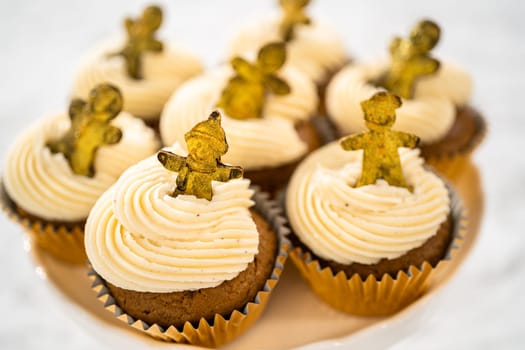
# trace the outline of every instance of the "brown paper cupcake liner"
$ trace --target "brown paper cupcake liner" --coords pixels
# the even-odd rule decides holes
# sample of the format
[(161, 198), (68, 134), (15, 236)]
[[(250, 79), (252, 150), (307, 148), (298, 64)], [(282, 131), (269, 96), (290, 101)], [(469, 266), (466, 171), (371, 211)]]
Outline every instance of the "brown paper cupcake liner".
[(72, 264), (84, 264), (87, 259), (84, 246), (84, 237), (83, 224), (79, 223), (70, 225), (50, 222), (28, 215), (15, 204), (8, 195), (5, 189), (3, 182), (0, 181), (0, 207), (7, 217), (18, 224), (22, 226), (25, 231), (29, 233), (38, 246), (59, 260)]
[(88, 275), (93, 282), (91, 287), (97, 294), (97, 298), (104, 304), (104, 308), (110, 312), (118, 319), (124, 322), (128, 325), (157, 339), (170, 342), (185, 343), (209, 347), (217, 347), (231, 341), (247, 330), (261, 315), (267, 304), (271, 294), (278, 282), (286, 261), (291, 244), (287, 238), (289, 230), (285, 225), (286, 221), (282, 214), (281, 208), (273, 201), (269, 199), (269, 195), (255, 188), (254, 198), (256, 211), (262, 215), (269, 223), (274, 232), (278, 234), (278, 251), (272, 271), (263, 288), (256, 295), (254, 299), (246, 304), (242, 310), (235, 310), (225, 317), (220, 314), (216, 314), (211, 323), (202, 317), (197, 325), (187, 322), (181, 327), (170, 326), (166, 328), (156, 324), (150, 324), (129, 315), (118, 305), (108, 289), (103, 279), (91, 268)]
[(470, 157), (485, 138), (487, 133), (487, 124), (484, 118), (475, 110), (469, 107), (473, 115), (472, 116), (476, 124), (476, 132), (467, 144), (453, 152), (448, 152), (440, 154), (427, 153), (423, 150), (422, 154), (427, 164), (432, 166), (436, 171), (442, 174), (447, 178), (452, 179), (461, 174), (465, 167), (470, 161)]
[(445, 257), (434, 267), (426, 261), (420, 266), (409, 266), (406, 271), (402, 270), (398, 272), (395, 278), (386, 273), (379, 281), (375, 276), (371, 275), (363, 281), (359, 275), (355, 274), (349, 279), (342, 270), (335, 274), (330, 267), (322, 268), (317, 260), (313, 258), (310, 252), (306, 252), (300, 247), (293, 248), (290, 254), (290, 258), (317, 296), (336, 309), (359, 316), (383, 316), (392, 314), (407, 306), (423, 294), (429, 285), (439, 280), (439, 276), (454, 257), (462, 243), (462, 239), (466, 231), (467, 220), (459, 199), (449, 186), (449, 191), (451, 199), (452, 232), (453, 236)]

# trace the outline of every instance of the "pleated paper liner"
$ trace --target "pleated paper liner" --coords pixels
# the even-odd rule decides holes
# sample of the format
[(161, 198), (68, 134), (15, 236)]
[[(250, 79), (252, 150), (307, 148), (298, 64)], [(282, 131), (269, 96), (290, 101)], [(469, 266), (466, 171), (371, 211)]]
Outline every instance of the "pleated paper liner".
[(259, 213), (269, 222), (272, 229), (278, 236), (278, 251), (272, 271), (263, 288), (256, 295), (254, 299), (246, 304), (242, 310), (234, 310), (225, 317), (217, 313), (212, 321), (201, 318), (197, 326), (187, 321), (181, 329), (173, 326), (165, 328), (157, 324), (150, 324), (129, 315), (115, 301), (102, 278), (92, 269), (87, 273), (92, 281), (92, 288), (97, 294), (97, 298), (104, 304), (104, 308), (110, 312), (117, 318), (128, 325), (157, 339), (170, 342), (185, 343), (209, 347), (217, 347), (231, 341), (247, 330), (261, 315), (267, 304), (271, 294), (278, 282), (290, 249), (290, 243), (287, 237), (289, 230), (285, 225), (286, 221), (282, 214), (281, 208), (273, 201), (269, 200), (269, 194), (256, 190), (254, 195), (255, 205), (255, 210)]
[(422, 147), (422, 156), (424, 157), (427, 164), (432, 166), (436, 171), (442, 174), (449, 179), (453, 179), (460, 175), (464, 170), (466, 166), (470, 162), (470, 158), (473, 153), (485, 138), (487, 131), (487, 125), (485, 120), (477, 111), (470, 107), (466, 107), (468, 111), (472, 114), (473, 121), (476, 129), (470, 140), (453, 152), (446, 152), (439, 154), (425, 151), (425, 147)]
[(452, 230), (452, 240), (444, 258), (434, 267), (426, 261), (419, 267), (411, 266), (405, 271), (399, 271), (395, 279), (386, 273), (379, 281), (371, 274), (364, 282), (359, 275), (355, 274), (349, 279), (343, 271), (335, 274), (330, 267), (322, 268), (317, 260), (313, 259), (311, 254), (298, 247), (294, 248), (290, 253), (290, 258), (317, 296), (336, 309), (358, 316), (383, 316), (390, 315), (402, 309), (422, 295), (430, 284), (440, 282), (435, 278), (440, 275), (454, 257), (462, 243), (462, 238), (466, 232), (467, 222), (465, 214), (458, 197), (449, 187), (451, 202)]
[(79, 223), (70, 225), (50, 222), (35, 217), (27, 214), (14, 203), (8, 195), (5, 189), (3, 182), (0, 181), (0, 205), (3, 211), (9, 218), (23, 227), (25, 231), (29, 233), (38, 246), (59, 260), (72, 264), (84, 264), (87, 259), (84, 246), (84, 237), (83, 224)]

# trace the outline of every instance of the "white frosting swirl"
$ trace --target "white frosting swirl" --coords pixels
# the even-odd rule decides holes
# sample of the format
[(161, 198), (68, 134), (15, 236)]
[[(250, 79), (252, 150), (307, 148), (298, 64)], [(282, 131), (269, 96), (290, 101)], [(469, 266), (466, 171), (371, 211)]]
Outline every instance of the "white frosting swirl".
[(449, 195), (444, 183), (433, 173), (424, 169), (422, 160), (419, 156), (419, 150), (399, 149), (405, 179), (414, 189), (412, 193), (406, 189), (388, 185), (384, 180), (378, 180), (376, 184), (359, 187), (353, 187), (360, 177), (362, 165), (362, 151), (344, 151), (338, 142), (334, 142), (312, 153), (299, 167), (291, 179), (286, 196), (286, 209), (292, 228), (299, 238), (319, 257), (345, 264), (358, 263), (373, 264), (384, 258), (391, 259), (396, 258), (423, 244), (436, 233), (449, 214)]
[[(448, 132), (454, 123), (456, 114), (456, 106), (463, 106), (471, 95), (472, 84), (469, 76), (457, 67), (447, 64), (443, 64), (435, 75), (420, 78), (417, 83), (414, 98), (410, 99), (403, 99), (403, 105), (395, 111), (397, 117), (393, 129), (411, 133), (419, 136), (424, 144), (432, 143), (444, 137)], [(366, 130), (363, 114), (360, 103), (382, 89), (369, 83), (378, 79), (387, 69), (387, 61), (379, 61), (371, 64), (361, 64), (349, 66), (336, 75), (327, 88), (327, 95), (326, 102), (328, 113), (342, 133), (348, 134)]]
[(73, 222), (86, 219), (91, 208), (100, 195), (115, 182), (125, 169), (136, 162), (150, 155), (158, 149), (158, 142), (152, 130), (144, 125), (143, 121), (123, 111), (111, 123), (120, 129), (123, 135), (119, 143), (100, 147), (97, 151), (95, 159), (95, 176), (91, 178), (74, 174), (62, 153), (53, 154), (46, 146), (47, 142), (61, 137), (70, 127), (70, 118), (64, 114), (42, 119), (21, 134), (8, 151), (5, 166), (4, 182), (8, 193), (17, 205), (35, 216), (48, 220)]
[(143, 119), (150, 120), (158, 118), (165, 103), (174, 91), (186, 80), (202, 71), (202, 66), (200, 60), (188, 51), (165, 43), (163, 51), (159, 53), (147, 52), (143, 55), (143, 80), (134, 80), (127, 75), (124, 60), (121, 56), (107, 56), (118, 51), (122, 46), (119, 41), (112, 40), (94, 49), (81, 65), (75, 79), (73, 89), (73, 96), (85, 99), (93, 87), (103, 82), (108, 82), (117, 86), (123, 94), (124, 110)]
[[(85, 243), (87, 255), (93, 267), (104, 279), (121, 288), (143, 292), (172, 292), (194, 290), (216, 286), (227, 280), (233, 279), (251, 263), (258, 251), (259, 235), (249, 209), (254, 204), (251, 198), (253, 192), (249, 187), (250, 182), (246, 179), (238, 179), (225, 182), (212, 182), (213, 200), (200, 199), (192, 195), (180, 195), (174, 198), (170, 194), (174, 189), (177, 173), (166, 170), (154, 156), (146, 159), (127, 170), (113, 187), (98, 200), (88, 218), (85, 230)], [(182, 154), (177, 144), (171, 149), (174, 153)]]
[[(246, 169), (250, 170), (277, 166), (297, 160), (307, 152), (307, 145), (299, 137), (295, 129), (295, 122), (308, 119), (316, 111), (318, 100), (314, 85), (305, 75), (298, 71), (291, 68), (282, 71), (281, 77), (286, 80), (291, 88), (291, 93), (284, 96), (269, 95), (263, 113), (264, 117), (260, 119), (239, 120), (230, 117), (222, 110), (222, 126), (226, 133), (229, 146), (228, 152), (222, 159), (227, 163), (239, 165)], [(205, 120), (213, 110), (217, 109), (215, 105), (219, 100), (222, 90), (233, 73), (230, 67), (225, 66), (211, 70), (204, 74), (189, 81), (176, 92), (167, 103), (161, 117), (160, 126), (160, 131), (164, 144), (170, 145), (176, 141), (185, 145), (184, 134), (199, 122)]]
[[(295, 28), (295, 38), (287, 44), (287, 66), (292, 66), (302, 71), (311, 79), (317, 83), (321, 83), (327, 79), (329, 73), (344, 65), (347, 59), (347, 57), (342, 39), (329, 25), (314, 21), (309, 25), (300, 25)], [(279, 20), (274, 19), (255, 22), (243, 27), (232, 41), (229, 56), (235, 56), (247, 52), (255, 52), (261, 48), (264, 44), (275, 41), (281, 41), (281, 35), (279, 33)]]

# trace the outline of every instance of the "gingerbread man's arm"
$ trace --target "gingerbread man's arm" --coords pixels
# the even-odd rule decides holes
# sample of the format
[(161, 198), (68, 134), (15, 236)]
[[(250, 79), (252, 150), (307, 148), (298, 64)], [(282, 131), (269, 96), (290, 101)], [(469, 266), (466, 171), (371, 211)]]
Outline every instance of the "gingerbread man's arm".
[(235, 166), (229, 166), (222, 164), (219, 163), (217, 168), (216, 171), (213, 176), (213, 180), (224, 182), (228, 181), (228, 180), (240, 178), (243, 176), (243, 170), (241, 167)]
[(115, 144), (119, 142), (121, 140), (122, 136), (122, 131), (118, 128), (114, 126), (110, 125), (108, 125), (105, 131), (103, 143), (106, 144)]
[(169, 170), (179, 172), (186, 165), (186, 161), (185, 157), (180, 156), (171, 152), (163, 150), (160, 150), (157, 155), (157, 157), (159, 161), (163, 166)]
[(151, 39), (147, 41), (146, 48), (146, 50), (156, 52), (161, 52), (163, 49), (163, 43), (159, 40), (152, 38)]
[(439, 69), (440, 65), (440, 63), (437, 59), (430, 57), (419, 57), (415, 59), (416, 63), (412, 66), (416, 67), (417, 73), (419, 75), (427, 75), (431, 74), (435, 72)]
[(395, 37), (391, 42), (389, 47), (389, 51), (391, 55), (395, 55), (397, 52), (401, 44), (403, 39), (399, 37)]
[(415, 135), (397, 131), (393, 131), (391, 132), (395, 133), (395, 137), (398, 141), (398, 146), (400, 147), (415, 148), (418, 144), (420, 140), (420, 138)]
[(346, 137), (346, 138), (341, 141), (341, 145), (343, 149), (348, 151), (351, 150), (357, 150), (362, 149), (365, 147), (366, 141), (366, 135), (363, 133), (355, 135), (354, 135)]
[(124, 24), (126, 31), (129, 37), (130, 36), (131, 36), (135, 23), (135, 21), (134, 20), (130, 18), (126, 18), (124, 22)]
[(70, 119), (73, 120), (76, 116), (80, 115), (83, 109), (86, 104), (86, 102), (79, 98), (74, 98), (76, 99), (71, 100), (69, 107), (69, 111), (68, 111)]

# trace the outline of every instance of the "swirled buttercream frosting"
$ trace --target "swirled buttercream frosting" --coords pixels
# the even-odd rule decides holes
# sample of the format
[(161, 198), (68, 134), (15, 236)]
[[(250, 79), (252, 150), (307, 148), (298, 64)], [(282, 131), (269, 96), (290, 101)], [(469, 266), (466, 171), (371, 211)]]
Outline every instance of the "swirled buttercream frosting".
[[(229, 151), (222, 158), (226, 163), (237, 164), (248, 170), (258, 169), (277, 166), (297, 160), (307, 152), (307, 144), (300, 139), (295, 128), (295, 124), (312, 116), (316, 111), (318, 99), (314, 84), (303, 74), (295, 69), (290, 68), (283, 71), (280, 75), (291, 86), (291, 93), (283, 96), (275, 96), (270, 94), (267, 98), (262, 118), (239, 120), (230, 117), (221, 109), (222, 125), (228, 137)], [(166, 105), (161, 115), (160, 130), (163, 142), (168, 145), (177, 142), (184, 145), (184, 133), (197, 123), (204, 120), (215, 109), (223, 88), (233, 74), (232, 68), (224, 66), (209, 71), (204, 74), (189, 81), (176, 91)]]
[[(93, 208), (86, 223), (85, 234), (86, 252), (93, 267), (104, 279), (121, 288), (143, 292), (172, 292), (194, 290), (216, 286), (227, 280), (233, 279), (251, 263), (258, 251), (259, 235), (249, 209), (254, 204), (251, 199), (253, 192), (249, 187), (250, 182), (246, 179), (237, 179), (226, 182), (212, 182), (214, 195), (211, 201), (190, 195), (171, 196), (178, 174), (164, 168), (155, 157), (150, 157), (131, 167), (121, 176), (117, 183), (100, 198)], [(180, 154), (183, 150), (176, 144), (171, 151)]]
[[(456, 114), (456, 108), (466, 104), (471, 94), (472, 86), (470, 78), (465, 72), (453, 65), (443, 64), (435, 75), (420, 78), (416, 83), (414, 98), (410, 99), (403, 99), (403, 104), (396, 112), (397, 117), (393, 129), (418, 135), (421, 139), (422, 143), (427, 144), (437, 141), (446, 135), (454, 123)], [(340, 131), (344, 134), (356, 133), (366, 130), (360, 102), (369, 98), (383, 88), (375, 86), (372, 82), (378, 81), (387, 69), (387, 61), (379, 61), (374, 63), (349, 66), (336, 75), (327, 88), (327, 96), (326, 103), (329, 116), (335, 123)]]
[[(314, 20), (311, 25), (300, 25), (295, 28), (295, 36), (287, 45), (287, 65), (297, 68), (318, 84), (323, 82), (328, 78), (328, 74), (336, 70), (343, 65), (347, 59), (343, 42), (338, 34), (329, 26)], [(266, 43), (277, 41), (281, 41), (282, 39), (279, 33), (279, 20), (265, 20), (250, 24), (244, 27), (232, 41), (230, 49), (230, 56), (234, 56), (247, 52), (255, 52)]]
[(155, 152), (158, 148), (158, 142), (152, 129), (148, 128), (143, 121), (122, 111), (111, 123), (123, 132), (121, 140), (117, 144), (101, 146), (97, 151), (94, 164), (95, 168), (95, 176), (91, 178), (73, 173), (64, 155), (60, 153), (53, 154), (45, 144), (49, 141), (60, 138), (69, 128), (71, 124), (69, 117), (64, 114), (42, 119), (21, 134), (8, 151), (4, 167), (5, 171), (3, 179), (8, 194), (19, 207), (36, 216), (46, 220), (71, 222), (85, 220), (91, 208), (101, 194), (113, 184), (127, 167)]
[(317, 256), (343, 264), (359, 263), (366, 264), (373, 264), (384, 258), (394, 259), (423, 244), (436, 233), (449, 214), (449, 195), (446, 187), (439, 177), (424, 168), (417, 149), (400, 148), (399, 152), (404, 175), (408, 184), (413, 186), (413, 193), (404, 188), (390, 186), (385, 180), (378, 180), (375, 184), (358, 187), (353, 187), (360, 177), (362, 166), (362, 151), (344, 151), (338, 142), (334, 142), (314, 152), (299, 166), (291, 180), (286, 195), (286, 209), (293, 231)]
[(129, 77), (127, 73), (124, 59), (120, 56), (109, 56), (113, 53), (117, 52), (122, 45), (115, 43), (116, 39), (105, 43), (93, 50), (92, 54), (88, 55), (79, 68), (74, 81), (73, 90), (73, 96), (85, 99), (93, 87), (103, 82), (108, 82), (117, 86), (122, 91), (124, 102), (124, 110), (140, 118), (149, 120), (158, 118), (165, 103), (176, 89), (187, 79), (201, 72), (202, 66), (198, 58), (186, 50), (166, 43), (162, 52), (144, 52), (142, 65), (143, 79), (135, 80)]

